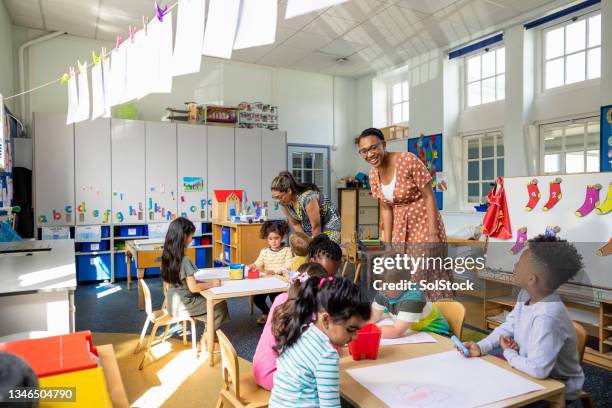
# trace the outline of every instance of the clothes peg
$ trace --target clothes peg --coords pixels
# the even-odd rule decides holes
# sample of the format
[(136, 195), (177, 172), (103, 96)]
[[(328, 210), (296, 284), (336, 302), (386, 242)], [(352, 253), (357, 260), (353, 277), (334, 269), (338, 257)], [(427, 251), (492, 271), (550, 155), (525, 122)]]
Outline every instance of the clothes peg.
[(166, 13), (167, 13), (168, 7), (167, 5), (162, 9), (157, 2), (155, 2), (156, 14), (157, 17), (160, 22), (163, 22), (163, 18)]
[(142, 16), (142, 20), (143, 28), (144, 33), (147, 34), (147, 27), (149, 20), (148, 22), (148, 17), (144, 16)]
[(92, 53), (92, 59), (93, 65), (97, 65), (100, 62), (102, 54), (99, 55), (101, 56), (96, 56), (95, 52), (93, 50)]
[(64, 73), (60, 79), (60, 83), (63, 84), (67, 84), (69, 80), (70, 76), (66, 73)]
[(116, 45), (115, 49), (118, 49), (120, 45), (123, 41), (123, 38), (119, 35), (117, 35), (116, 40)]
[(131, 25), (128, 27), (130, 38), (132, 45), (134, 42), (134, 36), (136, 31), (136, 27), (132, 27)]

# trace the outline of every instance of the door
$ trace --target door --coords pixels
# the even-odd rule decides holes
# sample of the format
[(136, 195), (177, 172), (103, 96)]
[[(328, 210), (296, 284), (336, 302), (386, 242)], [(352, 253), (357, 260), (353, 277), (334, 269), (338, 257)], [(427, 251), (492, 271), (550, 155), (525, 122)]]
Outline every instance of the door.
[(329, 148), (326, 146), (289, 144), (288, 147), (288, 168), (298, 182), (305, 183), (313, 183), (319, 187), (320, 191), (331, 199), (330, 190), (329, 153)]

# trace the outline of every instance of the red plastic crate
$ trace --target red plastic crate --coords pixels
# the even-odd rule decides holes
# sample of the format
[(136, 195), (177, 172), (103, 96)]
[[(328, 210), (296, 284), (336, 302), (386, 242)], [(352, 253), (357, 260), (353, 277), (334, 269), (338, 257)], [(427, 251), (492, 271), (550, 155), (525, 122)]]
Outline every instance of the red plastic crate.
[(356, 338), (352, 341), (348, 343), (349, 352), (354, 360), (371, 359), (377, 359), (380, 343), (382, 333), (380, 328), (375, 324), (370, 323), (365, 325), (357, 334)]
[(24, 340), (4, 343), (0, 343), (0, 351), (14, 354), (24, 359), (32, 368), (38, 377), (53, 375), (97, 367), (98, 360), (97, 355), (97, 350), (93, 345), (90, 331), (83, 331), (65, 335), (36, 339)]

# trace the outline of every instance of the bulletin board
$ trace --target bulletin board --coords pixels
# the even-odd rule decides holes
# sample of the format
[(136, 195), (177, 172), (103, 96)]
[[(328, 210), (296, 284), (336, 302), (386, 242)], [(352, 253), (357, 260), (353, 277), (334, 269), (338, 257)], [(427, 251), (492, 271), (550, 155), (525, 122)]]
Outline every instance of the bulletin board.
[(601, 107), (600, 124), (600, 171), (604, 172), (608, 172), (612, 171), (612, 104), (607, 106)]
[[(512, 254), (511, 249), (515, 244), (520, 228), (525, 227), (528, 239), (540, 234), (544, 234), (548, 226), (560, 226), (557, 236), (567, 240), (574, 244), (583, 257), (584, 269), (573, 279), (572, 283), (612, 290), (612, 256), (599, 256), (596, 251), (603, 247), (612, 236), (612, 211), (606, 214), (601, 214), (595, 209), (582, 216), (577, 216), (576, 212), (589, 200), (588, 185), (601, 185), (601, 189), (597, 190), (600, 204), (604, 203), (609, 195), (612, 179), (612, 173), (583, 173), (579, 174), (503, 178), (513, 237), (508, 240), (489, 239), (486, 266), (494, 270), (512, 272), (522, 252)], [(561, 198), (547, 211), (542, 210), (551, 198), (551, 184), (557, 177), (561, 178), (560, 188)], [(534, 179), (538, 181), (539, 199), (531, 211), (525, 209), (529, 201), (528, 185)], [(592, 189), (590, 194), (594, 194)]]
[(443, 171), (443, 147), (442, 134), (435, 134), (427, 136), (422, 135), (417, 138), (412, 138), (408, 139), (408, 151), (416, 155), (426, 166), (432, 178), (432, 186), (438, 205), (439, 210), (443, 210), (443, 193), (435, 191), (437, 182), (435, 173)]

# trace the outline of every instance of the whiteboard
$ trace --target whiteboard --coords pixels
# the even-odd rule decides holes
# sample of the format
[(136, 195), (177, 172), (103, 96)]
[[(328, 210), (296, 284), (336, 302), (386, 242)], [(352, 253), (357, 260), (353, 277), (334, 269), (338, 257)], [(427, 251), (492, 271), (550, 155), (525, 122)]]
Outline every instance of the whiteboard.
[(253, 201), (261, 201), (262, 187), (262, 176), (261, 129), (249, 129), (237, 128), (235, 131), (235, 166), (236, 188), (241, 189), (246, 191), (247, 198), (252, 214), (255, 210)]
[(89, 120), (77, 123), (75, 127), (75, 187), (76, 207), (74, 211), (77, 225), (87, 225), (108, 224), (112, 221), (111, 212), (111, 128), (110, 119), (102, 118), (93, 121)]
[(168, 122), (145, 122), (146, 170), (146, 186), (145, 190), (146, 198), (146, 222), (155, 222), (170, 221), (176, 217), (177, 207), (177, 178), (176, 135), (176, 124)]
[(262, 156), (262, 200), (268, 202), (268, 217), (271, 219), (284, 219), (281, 209), (276, 207), (274, 200), (272, 199), (270, 187), (273, 179), (282, 171), (287, 171), (287, 143), (286, 132), (282, 131), (271, 131), (263, 128), (262, 133), (262, 146), (261, 150)]
[[(204, 221), (208, 219), (207, 202), (208, 199), (207, 190), (208, 181), (207, 176), (207, 143), (206, 126), (182, 124), (177, 124), (177, 136), (178, 178), (177, 182), (178, 194), (178, 216), (185, 216), (192, 221)], [(184, 177), (202, 178), (204, 183), (203, 191), (199, 191), (191, 189), (185, 189), (184, 184)]]
[[(612, 180), (612, 173), (585, 173), (580, 174), (505, 178), (504, 183), (513, 236), (511, 240), (504, 241), (492, 238), (488, 245), (486, 266), (493, 269), (511, 272), (521, 253), (512, 256), (510, 249), (516, 241), (518, 228), (527, 227), (527, 237), (531, 238), (545, 232), (547, 226), (559, 226), (561, 230), (558, 236), (573, 243), (582, 255), (585, 268), (571, 282), (612, 289), (612, 256), (602, 257), (596, 255), (596, 250), (605, 244), (612, 236), (612, 213), (600, 216), (593, 211), (584, 217), (576, 217), (575, 212), (584, 203), (587, 184), (601, 184), (600, 199), (605, 200), (609, 185)], [(541, 210), (549, 198), (549, 183), (557, 177), (562, 177), (561, 198), (555, 206), (548, 211)], [(525, 211), (525, 206), (528, 200), (527, 184), (534, 178), (538, 180), (538, 186), (541, 196), (535, 208), (531, 211)]]
[[(112, 216), (114, 224), (124, 224), (145, 223), (145, 129), (144, 122), (128, 120), (111, 119), (112, 149)], [(123, 221), (117, 217), (118, 212), (123, 216)]]
[[(210, 204), (212, 202), (214, 190), (233, 189), (235, 180), (234, 128), (229, 128), (217, 126), (207, 126), (207, 139), (208, 147), (207, 151), (208, 179), (208, 186), (207, 190)], [(209, 209), (209, 216), (212, 220), (212, 205)]]
[(45, 113), (34, 113), (34, 181), (35, 185), (34, 194), (36, 225), (40, 227), (47, 226), (74, 225), (74, 200), (75, 196), (74, 185), (74, 126), (65, 124), (65, 114)]

